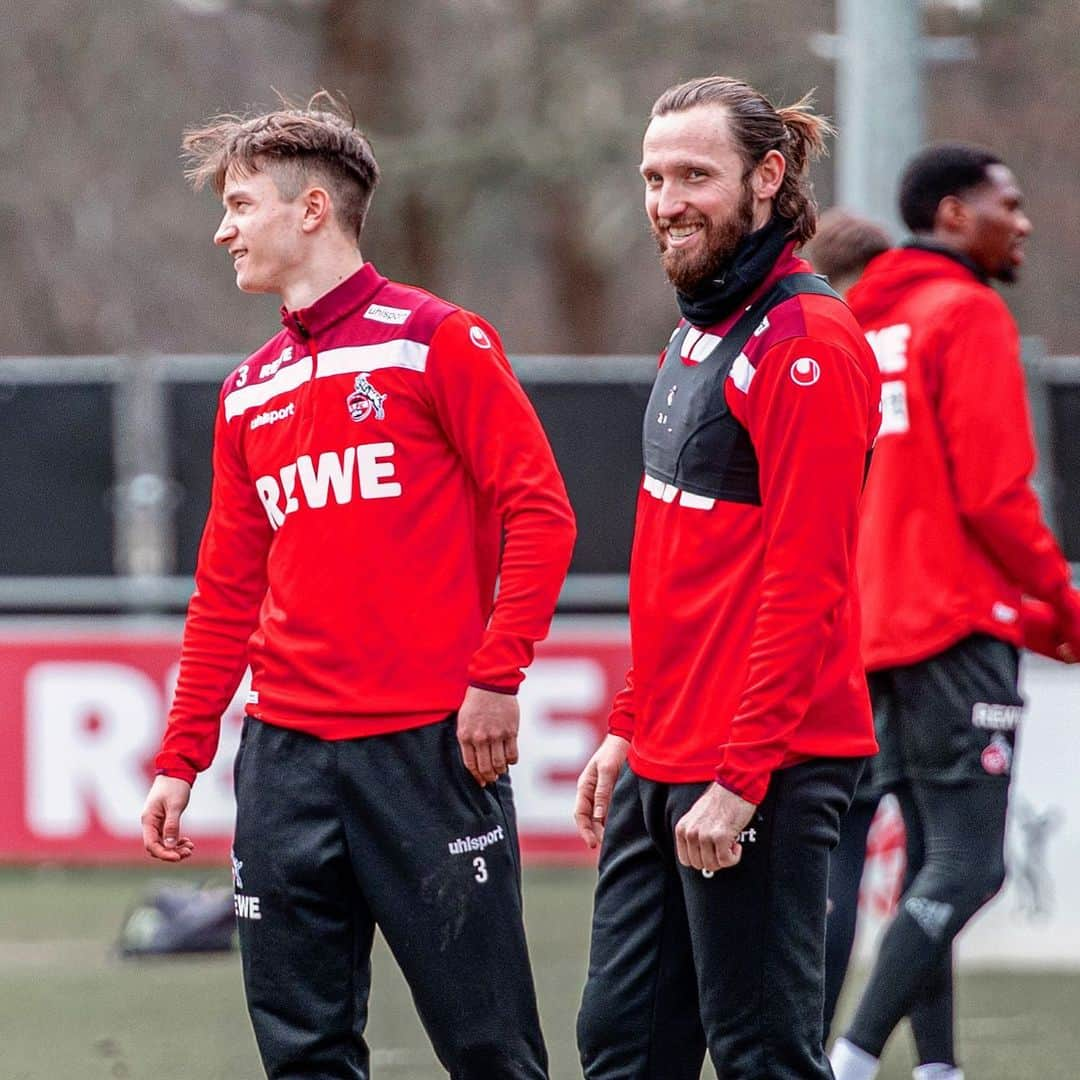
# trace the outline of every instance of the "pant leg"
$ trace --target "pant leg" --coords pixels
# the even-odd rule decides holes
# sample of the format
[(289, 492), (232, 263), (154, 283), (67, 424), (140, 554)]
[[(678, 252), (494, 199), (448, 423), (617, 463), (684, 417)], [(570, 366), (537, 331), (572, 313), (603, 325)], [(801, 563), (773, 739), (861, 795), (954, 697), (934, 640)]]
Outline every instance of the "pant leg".
[(925, 830), (926, 860), (901, 902), (897, 914), (883, 937), (877, 960), (846, 1038), (875, 1057), (880, 1055), (890, 1034), (903, 1016), (909, 1014), (929, 990), (941, 992), (941, 965), (951, 961), (952, 941), (970, 918), (996, 894), (1004, 880), (1003, 848), (1009, 784), (1003, 777), (988, 777), (955, 785), (936, 785), (913, 781), (913, 794)]
[(865, 863), (867, 836), (878, 805), (877, 798), (866, 797), (855, 800), (841, 821), (838, 846), (831, 854), (829, 868), (829, 908), (826, 925), (824, 1033), (828, 1035), (846, 976), (857, 927), (859, 891)]
[[(908, 1016), (920, 1063), (954, 1063), (953, 949), (942, 953), (937, 966), (928, 976)], [(923, 822), (909, 784), (902, 784), (894, 790), (905, 825), (906, 864), (901, 897), (905, 897), (925, 863), (926, 842)]]
[(698, 1080), (705, 1054), (704, 1035), (700, 1025), (696, 981), (682, 891), (670, 848), (656, 845), (647, 818), (659, 818), (659, 830), (666, 830), (664, 811), (665, 786), (642, 781), (625, 766), (613, 792), (602, 846), (593, 915), (588, 974), (577, 1024), (578, 1043), (584, 1075), (589, 1080)]
[(942, 1053), (952, 1046), (952, 941), (971, 916), (997, 892), (1004, 879), (1003, 842), (1016, 723), (1022, 702), (1017, 690), (1018, 653), (1009, 643), (976, 633), (928, 660), (891, 671), (897, 697), (896, 738), (913, 801), (906, 807), (906, 816), (921, 823), (925, 849), (925, 861), (903, 896), (896, 917), (884, 935), (875, 965), (847, 1037), (860, 1048), (878, 1057), (892, 1031), (903, 1015), (912, 1015), (920, 1053)]
[(411, 989), (418, 1013), (439, 1059), (454, 1080), (547, 1080), (547, 1065), (523, 923), (519, 854), (509, 779), (483, 790), (463, 767), (453, 720), (397, 733), (337, 744), (350, 859), (360, 888)]
[[(767, 796), (751, 821), (739, 864), (709, 876), (680, 866), (698, 982), (702, 1020), (715, 1070), (727, 1080), (832, 1080), (823, 1045), (824, 951), (829, 855), (837, 843), (840, 819), (848, 806), (864, 761), (834, 758), (810, 761), (774, 772)], [(671, 826), (688, 806), (682, 795)]]
[(849, 809), (841, 820), (839, 842), (830, 857), (829, 908), (826, 924), (826, 967), (824, 1029), (826, 1038), (830, 1033), (838, 1001), (844, 984), (857, 929), (859, 892), (865, 863), (867, 837), (883, 793), (883, 781), (898, 774), (898, 762), (889, 738), (896, 697), (889, 672), (867, 672), (867, 678), (880, 752), (867, 760)]
[(370, 980), (370, 952), (374, 926), (372, 917), (354, 885), (336, 801), (332, 745), (306, 735), (247, 719), (236, 763), (237, 821), (233, 852), (235, 900), (247, 1003), (264, 1067), (270, 1080), (368, 1080), (369, 1052), (363, 1037)]

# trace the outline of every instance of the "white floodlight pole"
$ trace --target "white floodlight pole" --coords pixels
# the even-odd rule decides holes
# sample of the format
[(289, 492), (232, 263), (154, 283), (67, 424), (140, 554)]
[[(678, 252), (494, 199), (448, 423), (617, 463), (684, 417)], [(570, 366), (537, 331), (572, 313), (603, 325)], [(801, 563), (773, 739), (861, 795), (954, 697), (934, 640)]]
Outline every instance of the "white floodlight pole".
[(961, 36), (922, 37), (921, 0), (836, 0), (837, 34), (813, 34), (810, 47), (819, 55), (836, 61), (837, 121), (840, 132), (837, 142), (836, 203), (869, 216), (890, 227), (898, 237), (904, 233), (896, 209), (897, 183), (904, 164), (925, 141), (925, 114), (923, 98), (924, 66), (930, 63), (975, 60), (976, 52), (972, 38)]
[(838, 0), (837, 122), (841, 132), (837, 144), (837, 203), (888, 225), (899, 236), (902, 230), (896, 208), (896, 186), (903, 165), (924, 142), (925, 132), (922, 80), (921, 15), (919, 0)]

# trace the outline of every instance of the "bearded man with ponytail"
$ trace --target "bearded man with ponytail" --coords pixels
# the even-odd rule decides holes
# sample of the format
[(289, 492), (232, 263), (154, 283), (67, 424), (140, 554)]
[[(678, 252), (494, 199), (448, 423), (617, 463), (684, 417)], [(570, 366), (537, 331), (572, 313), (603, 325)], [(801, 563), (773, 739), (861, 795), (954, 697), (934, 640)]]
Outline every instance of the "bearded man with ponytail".
[(641, 164), (647, 214), (682, 315), (666, 347), (644, 421), (644, 464), (630, 573), (631, 672), (613, 704), (607, 736), (579, 778), (575, 818), (585, 844), (601, 848), (588, 979), (577, 1027), (584, 1075), (595, 1080), (698, 1080), (706, 1049), (724, 1080), (828, 1080), (832, 1075), (822, 1047), (823, 967), (829, 853), (866, 757), (877, 750), (861, 657), (854, 566), (859, 498), (879, 420), (880, 379), (874, 356), (844, 302), (794, 253), (816, 230), (816, 208), (806, 172), (832, 130), (804, 101), (779, 109), (746, 83), (714, 75), (670, 88), (653, 105)]

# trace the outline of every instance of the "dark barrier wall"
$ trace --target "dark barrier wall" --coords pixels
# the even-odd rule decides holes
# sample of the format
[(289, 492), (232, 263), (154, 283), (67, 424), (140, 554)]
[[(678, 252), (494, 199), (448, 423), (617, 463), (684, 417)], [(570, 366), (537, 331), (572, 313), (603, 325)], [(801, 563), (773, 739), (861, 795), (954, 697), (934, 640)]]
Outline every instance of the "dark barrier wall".
[(1051, 442), (1053, 449), (1053, 493), (1057, 527), (1067, 557), (1072, 562), (1080, 562), (1080, 383), (1067, 384), (1059, 383), (1048, 386), (1050, 412)]
[(209, 506), (211, 479), (211, 451), (214, 420), (218, 404), (219, 386), (200, 383), (181, 383), (169, 386), (167, 392), (167, 425), (170, 441), (170, 455), (173, 466), (173, 477), (177, 484), (175, 520), (177, 543), (177, 573), (193, 574), (203, 527)]
[[(649, 388), (645, 383), (586, 382), (578, 383), (537, 382), (524, 384), (545, 428), (562, 471), (578, 518), (579, 535), (571, 570), (576, 573), (623, 574), (627, 572), (637, 491), (641, 475), (640, 431)], [(168, 390), (168, 415), (174, 476), (179, 485), (177, 517), (178, 573), (192, 573), (209, 501), (211, 439), (218, 387), (189, 383), (172, 385)]]
[[(186, 603), (209, 499), (211, 438), (220, 382), (233, 363), (225, 357), (114, 358), (0, 358), (0, 610), (182, 610)], [(617, 609), (623, 605), (636, 499), (641, 477), (640, 432), (654, 361), (646, 357), (515, 357), (514, 365), (547, 430), (578, 516), (579, 538), (571, 569), (579, 592), (564, 594), (564, 609)], [(1029, 365), (1046, 469), (1042, 484), (1068, 558), (1080, 563), (1080, 359), (1050, 356)], [(155, 569), (144, 570), (146, 549), (161, 552)], [(157, 510), (137, 500), (157, 496)]]
[(20, 385), (0, 383), (0, 574), (7, 576), (30, 575), (105, 575), (113, 573), (113, 459), (112, 386), (106, 383)]

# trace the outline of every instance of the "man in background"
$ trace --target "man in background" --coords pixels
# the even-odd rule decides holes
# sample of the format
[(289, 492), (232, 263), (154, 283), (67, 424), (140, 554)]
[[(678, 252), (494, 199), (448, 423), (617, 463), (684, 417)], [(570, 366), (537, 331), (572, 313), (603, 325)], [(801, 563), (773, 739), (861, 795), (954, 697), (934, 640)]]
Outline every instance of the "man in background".
[(193, 186), (213, 185), (225, 207), (214, 241), (231, 256), (239, 289), (281, 296), (283, 328), (224, 381), (215, 430), (212, 499), (187, 618), (176, 693), (142, 820), (145, 849), (155, 858), (177, 863), (192, 853), (179, 825), (196, 775), (214, 758), (221, 716), (249, 663), (253, 682), (236, 766), (237, 821), (232, 864), (246, 997), (263, 1063), (270, 1078), (368, 1078), (365, 1030), (376, 924), (402, 969), (435, 1052), (454, 1078), (544, 1080), (547, 1070), (523, 928), (517, 838), (507, 768), (517, 760), (517, 686), (550, 622), (575, 535), (572, 514), (547, 440), (490, 324), (418, 288), (388, 282), (360, 253), (360, 231), (380, 173), (366, 138), (322, 95), (309, 106), (250, 117), (219, 117), (185, 136)]
[(806, 172), (830, 129), (805, 101), (781, 109), (740, 81), (715, 75), (672, 87), (655, 102), (642, 147), (646, 210), (683, 317), (666, 347), (644, 422), (644, 479), (639, 498), (630, 574), (632, 671), (611, 712), (608, 735), (579, 778), (575, 818), (586, 845), (602, 844), (588, 976), (577, 1029), (585, 1076), (594, 1080), (698, 1080), (706, 1048), (725, 1080), (829, 1080), (820, 1027), (828, 858), (865, 757), (876, 749), (861, 662), (854, 568), (858, 500), (878, 420), (879, 374), (864, 337), (842, 301), (793, 251), (814, 232), (817, 214)]
[(912, 160), (901, 179), (900, 210), (914, 242), (874, 258), (848, 298), (874, 348), (882, 374), (882, 422), (864, 501), (857, 569), (863, 603), (863, 656), (868, 670), (881, 750), (874, 764), (875, 783), (897, 795), (907, 828), (908, 883), (850, 1027), (831, 1052), (837, 1080), (873, 1080), (885, 1042), (903, 1016), (912, 1016), (918, 1055), (917, 1080), (961, 1080), (954, 1047), (952, 943), (962, 926), (997, 893), (1004, 879), (1003, 842), (1016, 732), (1023, 706), (1017, 687), (1019, 645), (1026, 642), (1064, 660), (1080, 653), (1080, 597), (1072, 587), (1069, 568), (1042, 517), (1029, 481), (1035, 460), (1016, 325), (990, 282), (1013, 282), (1024, 262), (1023, 245), (1031, 230), (1016, 179), (997, 155), (975, 146), (947, 144), (927, 148)]
[(831, 286), (842, 296), (846, 296), (850, 288), (860, 277), (868, 263), (876, 256), (888, 250), (892, 245), (887, 231), (874, 221), (840, 207), (834, 207), (822, 212), (815, 235), (801, 248), (802, 257), (809, 261), (815, 271), (827, 277)]

